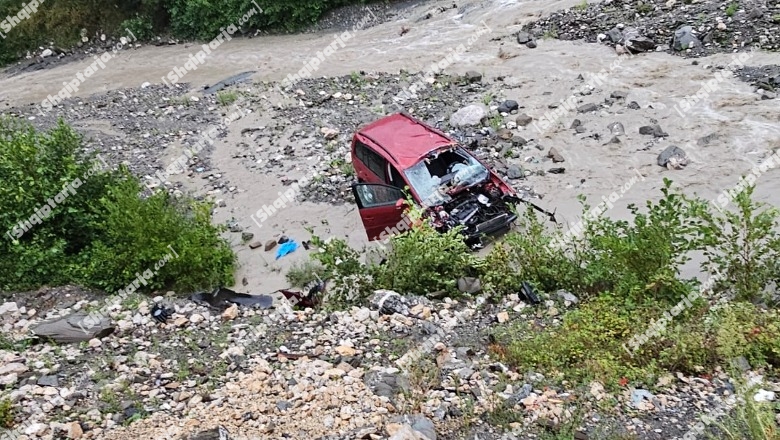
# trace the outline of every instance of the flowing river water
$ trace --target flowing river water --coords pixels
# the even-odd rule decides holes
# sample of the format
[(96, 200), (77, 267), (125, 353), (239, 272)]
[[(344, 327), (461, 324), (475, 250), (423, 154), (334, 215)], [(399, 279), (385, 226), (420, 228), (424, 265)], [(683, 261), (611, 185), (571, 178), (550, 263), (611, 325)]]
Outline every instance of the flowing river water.
[[(577, 223), (581, 209), (575, 198), (583, 193), (594, 205), (615, 191), (621, 196), (607, 215), (625, 217), (627, 204), (659, 197), (663, 178), (670, 178), (687, 193), (711, 199), (735, 185), (767, 152), (780, 147), (780, 101), (759, 99), (750, 85), (732, 77), (683, 116), (672, 107), (684, 96), (695, 94), (712, 75), (706, 64), (729, 64), (732, 54), (722, 54), (702, 59), (694, 66), (690, 60), (660, 52), (620, 58), (611, 47), (579, 41), (539, 40), (536, 50), (519, 46), (513, 36), (524, 23), (556, 10), (574, 6), (578, 1), (459, 1), (458, 8), (434, 13), (428, 20), (416, 20), (438, 6), (450, 6), (452, 2), (409, 3), (398, 10), (396, 19), (360, 30), (320, 66), (316, 75), (347, 75), (354, 71), (390, 72), (423, 70), (487, 26), (491, 31), (478, 37), (468, 48), (461, 60), (447, 68), (449, 73), (482, 72), (487, 80), (503, 76), (503, 96), (520, 102), (521, 110), (537, 119), (549, 111), (548, 105), (566, 98), (573, 92), (574, 77), (606, 71), (603, 90), (623, 90), (645, 110), (639, 113), (624, 108), (615, 112), (600, 111), (591, 116), (565, 115), (566, 129), (554, 128), (539, 136), (530, 125), (520, 135), (538, 138), (545, 148), (554, 147), (565, 157), (565, 174), (528, 177), (527, 183), (544, 196), (543, 205), (555, 210), (569, 224)], [(359, 216), (353, 205), (331, 206), (305, 202), (281, 211), (264, 228), (255, 228), (248, 218), (264, 204), (272, 204), (284, 188), (276, 176), (254, 174), (232, 157), (232, 147), (241, 140), (240, 129), (272, 124), (264, 112), (256, 112), (231, 126), (227, 137), (218, 143), (211, 159), (214, 167), (231, 176), (231, 182), (244, 189), (227, 200), (228, 206), (215, 212), (215, 222), (238, 218), (260, 239), (269, 239), (271, 232), (282, 232), (299, 240), (308, 239), (307, 226), (317, 226), (321, 236), (348, 237), (351, 245), (360, 246), (366, 243)], [(196, 71), (189, 72), (183, 81), (191, 83), (194, 90), (243, 71), (255, 71), (252, 81), (278, 81), (298, 71), (304, 64), (333, 41), (335, 32), (234, 39), (220, 46)], [(182, 66), (199, 45), (186, 44), (163, 47), (148, 46), (119, 53), (108, 66), (83, 83), (77, 95), (86, 96), (114, 89), (139, 87), (144, 82), (158, 83), (175, 66)], [(92, 62), (91, 58), (41, 70), (0, 76), (0, 106), (17, 106), (42, 101)], [(235, 242), (240, 264), (237, 290), (266, 293), (288, 286), (283, 274), (290, 265), (307, 257), (302, 251), (275, 262), (272, 253), (251, 250)], [(687, 151), (693, 162), (682, 170), (668, 170), (657, 165), (658, 146), (646, 149), (649, 138), (638, 133), (639, 126), (650, 125), (653, 118), (670, 136), (660, 145), (676, 145)], [(567, 126), (577, 116), (593, 127), (619, 121), (627, 128), (620, 144), (605, 144), (608, 140), (577, 137)], [(780, 207), (780, 171), (772, 169), (758, 178), (756, 198)], [(747, 65), (778, 64), (779, 54), (756, 52)], [(203, 189), (200, 180), (181, 179), (193, 192)], [(716, 139), (704, 147), (696, 144), (700, 138), (713, 134)], [(242, 277), (247, 279), (248, 287), (241, 287)], [(319, 159), (313, 155), (307, 162), (314, 163)], [(401, 36), (402, 26), (410, 29)]]

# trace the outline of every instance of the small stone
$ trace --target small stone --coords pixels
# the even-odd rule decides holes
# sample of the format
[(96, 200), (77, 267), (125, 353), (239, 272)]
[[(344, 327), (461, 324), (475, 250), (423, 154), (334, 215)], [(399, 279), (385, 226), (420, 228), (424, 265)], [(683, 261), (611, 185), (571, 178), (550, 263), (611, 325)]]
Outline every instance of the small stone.
[(229, 307), (223, 311), (222, 315), (222, 319), (228, 321), (235, 320), (238, 315), (238, 304), (234, 304)]
[(195, 313), (190, 316), (189, 321), (191, 324), (195, 324), (196, 325), (204, 321), (206, 319), (200, 314)]
[(37, 385), (44, 387), (58, 387), (59, 385), (57, 376), (42, 376), (36, 381)]
[(96, 348), (102, 346), (102, 342), (98, 339), (96, 338), (94, 338), (88, 341), (88, 346), (91, 348)]
[(639, 133), (643, 135), (651, 135), (655, 137), (655, 138), (666, 137), (669, 135), (662, 130), (660, 126), (656, 124), (649, 126), (643, 126), (639, 128)]
[(516, 121), (517, 125), (522, 127), (526, 126), (532, 122), (533, 118), (530, 116), (526, 114), (519, 114), (516, 118), (515, 123)]
[(609, 129), (611, 134), (616, 135), (624, 135), (625, 133), (625, 129), (622, 123), (618, 122), (614, 122), (610, 124), (609, 124), (607, 128)]
[(50, 49), (44, 49), (46, 50), (42, 51), (41, 56), (42, 58), (46, 58), (53, 55), (53, 51)]
[(501, 113), (510, 113), (515, 110), (519, 109), (519, 105), (516, 101), (512, 100), (507, 100), (505, 101), (499, 105), (498, 110)]
[[(255, 241), (249, 244), (250, 249), (255, 249), (260, 247), (263, 246), (262, 242), (258, 241)], [(273, 242), (274, 244), (275, 246), (275, 242)]]
[(599, 106), (596, 104), (592, 103), (588, 103), (578, 107), (577, 110), (578, 112), (583, 113), (593, 112), (597, 110), (598, 110)]
[(525, 175), (523, 170), (520, 166), (512, 164), (507, 167), (507, 178), (512, 179), (510, 180), (520, 179), (524, 177)]
[(14, 362), (15, 363), (10, 363), (1, 367), (0, 368), (0, 375), (15, 374), (20, 374), (25, 372), (29, 369), (25, 364)]
[(273, 249), (277, 244), (276, 240), (268, 240), (265, 244), (264, 250), (267, 251), (269, 251)]
[(83, 430), (79, 422), (74, 421), (66, 425), (66, 434), (69, 439), (78, 439), (82, 438), (83, 434)]
[(658, 165), (670, 169), (680, 169), (688, 164), (688, 159), (685, 151), (678, 147), (673, 145), (668, 147), (658, 156), (657, 161)]
[(481, 82), (482, 78), (482, 74), (478, 72), (474, 71), (469, 71), (465, 73), (464, 78), (468, 83), (472, 83)]
[(629, 103), (627, 107), (630, 109), (637, 110), (641, 109), (640, 108), (640, 105), (635, 101), (633, 101)]
[(326, 140), (330, 140), (335, 138), (339, 135), (339, 130), (337, 129), (327, 127), (323, 127), (319, 130), (324, 136)]
[(553, 162), (556, 163), (564, 162), (565, 160), (561, 154), (553, 147), (552, 146), (548, 152), (547, 157), (552, 159)]
[(628, 92), (626, 91), (613, 91), (610, 96), (611, 98), (616, 99), (626, 99), (628, 95)]
[(497, 320), (501, 325), (509, 320), (509, 316), (508, 312), (499, 312), (496, 316)]
[(336, 352), (342, 356), (355, 356), (357, 352), (354, 348), (346, 346), (340, 346), (335, 349)]
[(532, 40), (533, 38), (530, 33), (522, 31), (519, 31), (517, 35), (517, 42), (520, 44), (525, 44)]

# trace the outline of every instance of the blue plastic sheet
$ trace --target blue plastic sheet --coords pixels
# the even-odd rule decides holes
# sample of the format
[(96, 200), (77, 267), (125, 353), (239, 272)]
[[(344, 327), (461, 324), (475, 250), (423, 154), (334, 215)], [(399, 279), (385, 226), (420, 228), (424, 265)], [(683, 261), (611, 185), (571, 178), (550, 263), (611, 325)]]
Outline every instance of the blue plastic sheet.
[(293, 252), (298, 248), (298, 244), (292, 239), (282, 244), (281, 244), (277, 251), (276, 258), (277, 260), (282, 257)]

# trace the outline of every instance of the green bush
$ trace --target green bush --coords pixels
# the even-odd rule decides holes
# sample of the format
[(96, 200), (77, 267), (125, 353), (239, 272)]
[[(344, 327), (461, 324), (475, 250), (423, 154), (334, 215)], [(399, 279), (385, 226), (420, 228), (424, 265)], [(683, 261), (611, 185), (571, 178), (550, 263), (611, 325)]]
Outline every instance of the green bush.
[(11, 401), (7, 399), (2, 399), (4, 400), (0, 400), (0, 428), (12, 428), (14, 424), (15, 412)]
[[(408, 231), (391, 237), (389, 250), (386, 263), (375, 269), (375, 285), (380, 288), (393, 290), (403, 294), (427, 295), (435, 292), (444, 291), (451, 294), (457, 293), (457, 279), (465, 275), (471, 266), (472, 260), (471, 251), (464, 241), (459, 229), (455, 228), (443, 233), (438, 232), (427, 222), (420, 222)], [(420, 218), (421, 211), (413, 206), (407, 214), (414, 218)]]
[(150, 41), (154, 36), (154, 27), (152, 21), (147, 17), (138, 15), (135, 17), (124, 20), (119, 26), (116, 34), (123, 35), (127, 35), (127, 30), (140, 41)]
[(636, 316), (624, 308), (622, 304), (608, 297), (595, 299), (566, 314), (560, 327), (541, 331), (533, 322), (520, 323), (501, 332), (503, 340), (507, 341), (506, 362), (522, 371), (543, 371), (549, 377), (585, 383), (595, 379), (607, 385), (617, 386), (619, 380), (623, 377), (635, 382), (653, 383), (658, 371), (651, 362), (634, 363), (629, 353), (623, 348), (622, 343), (638, 330)]
[[(0, 122), (0, 180), (11, 183), (0, 187), (0, 225), (4, 228), (0, 248), (0, 288), (17, 290), (70, 283), (77, 283), (110, 291), (125, 287), (137, 277), (136, 273), (159, 269), (151, 279), (148, 289), (167, 287), (185, 290), (233, 283), (234, 256), (228, 245), (219, 235), (220, 230), (211, 225), (208, 206), (186, 199), (175, 201), (162, 192), (143, 199), (140, 182), (125, 169), (115, 171), (93, 168), (92, 158), (81, 155), (81, 137), (62, 122), (47, 133), (35, 131), (28, 123), (3, 118)], [(55, 206), (48, 215), (26, 232), (13, 227), (27, 219), (51, 199)], [(62, 197), (63, 186), (77, 180), (82, 184)], [(154, 264), (172, 252), (179, 254), (158, 269)]]
[(738, 193), (734, 200), (736, 211), (726, 210), (721, 213), (713, 214), (710, 210), (702, 211), (702, 224), (699, 230), (701, 239), (706, 245), (704, 253), (706, 258), (702, 268), (717, 267), (725, 274), (718, 282), (719, 288), (732, 290), (738, 300), (755, 301), (769, 301), (764, 289), (773, 281), (780, 279), (780, 235), (777, 231), (779, 213), (777, 209), (752, 200), (753, 186), (751, 186)]
[(324, 241), (318, 236), (312, 235), (312, 244), (319, 250), (311, 255), (311, 258), (323, 266), (323, 278), (329, 278), (327, 290), (322, 303), (329, 308), (343, 308), (358, 303), (366, 298), (373, 291), (373, 279), (371, 273), (371, 268), (362, 262), (360, 252), (352, 248), (343, 239), (333, 238)]

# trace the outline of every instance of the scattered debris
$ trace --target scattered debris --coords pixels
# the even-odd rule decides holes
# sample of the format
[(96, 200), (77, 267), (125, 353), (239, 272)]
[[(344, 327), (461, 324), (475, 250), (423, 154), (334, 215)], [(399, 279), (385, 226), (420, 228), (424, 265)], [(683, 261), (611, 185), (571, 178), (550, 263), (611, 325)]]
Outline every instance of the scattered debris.
[(81, 312), (77, 312), (63, 317), (42, 322), (31, 328), (33, 334), (40, 337), (52, 340), (59, 343), (72, 343), (89, 341), (93, 339), (99, 339), (107, 336), (114, 332), (115, 328), (108, 317), (96, 316)]
[(210, 293), (196, 293), (190, 296), (191, 300), (199, 304), (203, 304), (215, 309), (223, 310), (235, 304), (242, 306), (251, 307), (257, 306), (262, 309), (269, 309), (273, 304), (273, 297), (266, 295), (252, 295), (244, 293), (239, 293), (226, 288), (218, 288)]

